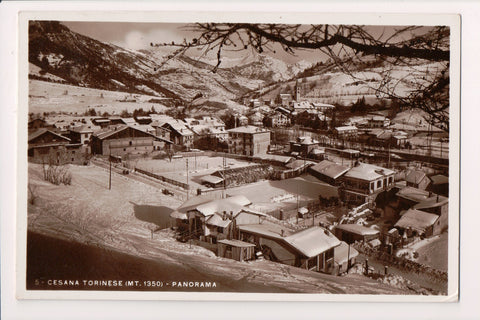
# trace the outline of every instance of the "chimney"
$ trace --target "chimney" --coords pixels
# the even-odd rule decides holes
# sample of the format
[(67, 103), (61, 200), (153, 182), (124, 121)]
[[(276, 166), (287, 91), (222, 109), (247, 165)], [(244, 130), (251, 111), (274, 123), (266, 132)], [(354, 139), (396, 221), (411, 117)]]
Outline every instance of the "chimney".
[(223, 211), (223, 214), (222, 219), (225, 220), (226, 220), (226, 211)]
[(284, 237), (285, 236), (285, 232), (284, 229), (281, 229), (281, 236)]

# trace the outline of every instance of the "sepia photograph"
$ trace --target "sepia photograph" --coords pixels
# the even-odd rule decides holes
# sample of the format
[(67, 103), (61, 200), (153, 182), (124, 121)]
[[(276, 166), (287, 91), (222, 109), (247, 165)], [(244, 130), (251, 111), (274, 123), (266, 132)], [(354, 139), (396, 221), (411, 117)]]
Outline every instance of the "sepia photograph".
[(19, 126), (27, 142), (19, 145), (26, 181), (18, 214), (17, 294), (22, 298), (48, 298), (70, 293), (86, 299), (98, 294), (108, 299), (117, 292), (162, 294), (163, 299), (185, 299), (184, 293), (200, 301), (205, 293), (232, 293), (228, 296), (216, 295), (216, 299), (251, 300), (260, 292), (267, 299), (320, 300), (341, 299), (412, 301), (456, 301), (458, 295), (459, 179), (459, 18), (452, 15), (415, 17), (403, 16), (357, 19), (314, 19), (310, 16), (285, 19), (256, 16), (253, 22), (243, 16), (226, 20), (209, 16), (196, 19), (102, 19), (100, 15), (24, 14), (21, 19), (20, 58), (21, 101), (26, 103)]

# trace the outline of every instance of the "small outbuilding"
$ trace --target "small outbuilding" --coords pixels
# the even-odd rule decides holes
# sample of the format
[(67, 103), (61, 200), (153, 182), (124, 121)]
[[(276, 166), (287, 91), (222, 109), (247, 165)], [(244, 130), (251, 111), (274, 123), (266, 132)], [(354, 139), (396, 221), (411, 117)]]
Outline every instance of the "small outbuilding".
[(439, 216), (435, 214), (426, 212), (419, 210), (414, 209), (410, 209), (404, 213), (394, 226), (403, 231), (405, 235), (406, 232), (407, 237), (418, 236), (423, 236), (428, 237), (438, 233), (436, 229), (436, 223), (439, 218)]
[(380, 231), (372, 228), (366, 227), (362, 225), (356, 224), (340, 224), (335, 227), (335, 235), (337, 238), (350, 244), (359, 241), (367, 242), (371, 240), (379, 238), (380, 234)]
[(357, 250), (345, 242), (341, 241), (340, 245), (334, 248), (334, 258), (335, 266), (337, 269), (338, 274), (348, 271), (349, 267), (355, 264), (356, 258), (359, 254)]
[(221, 257), (233, 259), (241, 262), (244, 261), (253, 260), (255, 257), (255, 246), (254, 244), (238, 240), (231, 240), (226, 239), (218, 241), (218, 256)]

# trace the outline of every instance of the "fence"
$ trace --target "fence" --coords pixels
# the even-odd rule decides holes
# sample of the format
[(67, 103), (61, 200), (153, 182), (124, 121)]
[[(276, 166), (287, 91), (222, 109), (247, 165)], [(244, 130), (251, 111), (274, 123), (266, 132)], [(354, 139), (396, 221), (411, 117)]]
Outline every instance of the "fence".
[(181, 182), (171, 179), (167, 178), (163, 176), (152, 173), (135, 167), (135, 171), (143, 174), (156, 179), (173, 185), (178, 186), (186, 190), (189, 190), (189, 185), (185, 183)]
[(352, 245), (356, 248), (355, 249), (362, 253), (379, 261), (390, 263), (388, 264), (397, 267), (395, 268), (406, 270), (404, 271), (419, 273), (427, 275), (436, 280), (444, 282), (448, 281), (448, 272), (435, 269), (435, 268), (425, 265), (419, 263), (402, 257), (398, 257), (394, 255), (387, 252), (371, 248), (367, 245), (358, 242)]

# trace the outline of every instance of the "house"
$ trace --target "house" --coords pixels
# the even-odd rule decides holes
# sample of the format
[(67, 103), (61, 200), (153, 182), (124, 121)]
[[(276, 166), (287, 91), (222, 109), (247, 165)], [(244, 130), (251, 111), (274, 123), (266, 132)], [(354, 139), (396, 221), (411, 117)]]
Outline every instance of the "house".
[(334, 261), (338, 274), (343, 273), (348, 271), (349, 267), (355, 264), (356, 258), (359, 254), (357, 250), (345, 242), (341, 240), (341, 244), (334, 249)]
[(180, 120), (174, 119), (176, 120), (169, 121), (162, 124), (161, 127), (170, 131), (170, 137), (172, 142), (176, 145), (181, 146), (187, 150), (193, 147), (194, 137), (194, 133), (187, 127), (186, 123)]
[(226, 140), (228, 136), (228, 133), (225, 128), (225, 123), (221, 120), (217, 118), (209, 116), (204, 116), (200, 119), (192, 118), (185, 118), (185, 122), (188, 128), (190, 128), (195, 135), (195, 138), (206, 136), (215, 137), (220, 140)]
[(355, 126), (341, 126), (335, 128), (335, 135), (339, 138), (344, 138), (357, 137), (358, 135), (358, 128)]
[(118, 126), (92, 135), (91, 149), (93, 154), (123, 156), (127, 154), (140, 154), (152, 152), (158, 148), (164, 148), (169, 146), (173, 142), (160, 138), (159, 138), (152, 134), (141, 130), (135, 127), (127, 126)]
[(290, 110), (287, 109), (282, 107), (277, 107), (273, 112), (273, 113), (266, 117), (267, 121), (266, 120), (266, 125), (270, 127), (286, 127), (291, 125), (291, 114)]
[(218, 240), (227, 239), (235, 239), (237, 234), (237, 226), (243, 224), (261, 223), (267, 215), (250, 209), (247, 207), (252, 202), (242, 195), (220, 199), (212, 200), (208, 198), (199, 197), (189, 204), (185, 204), (171, 214), (172, 218), (176, 219), (177, 228), (188, 234), (192, 237), (198, 238), (202, 241), (213, 243), (217, 243)]
[(49, 123), (45, 120), (40, 118), (36, 118), (31, 120), (28, 122), (28, 132), (31, 133), (38, 130), (38, 129), (45, 128), (51, 130), (53, 129), (53, 125)]
[(50, 164), (59, 164), (72, 163), (83, 164), (86, 157), (85, 152), (82, 152), (82, 144), (78, 143), (72, 143), (70, 139), (66, 137), (49, 130), (43, 128), (31, 133), (28, 137), (28, 161), (32, 162)]
[(358, 224), (341, 224), (336, 226), (334, 231), (337, 238), (349, 244), (353, 243), (357, 241), (367, 242), (374, 239), (378, 239), (380, 235), (380, 231), (372, 228), (366, 227), (362, 225)]
[(407, 186), (413, 187), (422, 190), (426, 190), (426, 189), (430, 183), (430, 179), (426, 174), (426, 173), (420, 170), (410, 169), (405, 172), (405, 179)]
[(390, 125), (390, 119), (384, 116), (378, 115), (371, 115), (368, 119), (368, 127), (373, 128), (381, 128), (386, 127)]
[(224, 179), (222, 177), (211, 175), (206, 175), (202, 177), (201, 178), (201, 182), (202, 184), (207, 186), (213, 188), (221, 187), (224, 183)]
[(270, 143), (270, 131), (263, 128), (252, 126), (244, 126), (227, 130), (229, 135), (228, 142), (228, 147), (229, 153), (237, 154), (241, 155), (252, 156), (259, 154), (265, 154), (268, 150)]
[(295, 155), (300, 155), (303, 157), (307, 157), (314, 149), (318, 149), (319, 141), (315, 140), (309, 136), (301, 136), (303, 137), (299, 137), (294, 141), (290, 141), (290, 152)]
[(437, 215), (439, 218), (436, 223), (436, 227), (441, 231), (445, 230), (448, 226), (448, 212), (449, 198), (439, 195), (432, 195), (432, 196), (420, 202), (412, 208), (416, 210), (419, 210)]
[(167, 128), (161, 126), (165, 123), (157, 120), (155, 120), (150, 124), (155, 130), (155, 136), (171, 141), (170, 132), (171, 131)]
[(423, 190), (412, 187), (407, 186), (399, 190), (396, 194), (396, 196), (399, 202), (398, 206), (399, 210), (406, 210), (423, 201), (427, 199), (433, 195), (433, 193)]
[(80, 125), (82, 126), (77, 126), (70, 129), (70, 131), (69, 135), (72, 142), (79, 143), (83, 145), (89, 145), (91, 140), (91, 136), (92, 136), (94, 131), (93, 130), (90, 126), (86, 125)]
[(335, 108), (335, 106), (334, 105), (317, 102), (312, 102), (313, 108), (314, 108), (319, 111), (323, 113), (325, 113), (333, 111)]
[(280, 102), (283, 107), (289, 107), (291, 104), (293, 100), (293, 98), (291, 94), (285, 93), (280, 93), (279, 96)]
[(313, 166), (308, 168), (308, 172), (315, 177), (320, 180), (328, 183), (332, 185), (338, 185), (339, 181), (339, 178), (349, 170), (349, 167), (342, 166), (328, 160), (324, 160), (319, 163)]
[(441, 234), (441, 228), (438, 215), (415, 209), (410, 209), (406, 211), (396, 223), (394, 227), (406, 233), (407, 237), (422, 236), (429, 237), (433, 235)]
[(345, 188), (344, 193), (344, 200), (348, 202), (348, 203), (359, 204), (367, 202), (373, 202), (379, 193), (385, 191), (389, 191), (394, 185), (394, 179), (395, 171), (370, 164), (362, 163), (357, 161), (353, 167), (342, 176), (342, 184)]
[(106, 118), (98, 117), (100, 118), (94, 118), (91, 120), (93, 124), (102, 128), (105, 128), (109, 126), (110, 124), (110, 119)]
[(439, 175), (434, 175), (430, 177), (431, 183), (427, 188), (428, 191), (431, 191), (437, 194), (439, 194), (448, 197), (449, 193), (449, 179), (448, 177), (444, 175), (438, 174)]
[(261, 224), (239, 225), (240, 240), (254, 244), (261, 249), (263, 254), (274, 261), (302, 268), (319, 272), (331, 273), (334, 272), (334, 248), (340, 245), (340, 241), (328, 230), (318, 226), (311, 227), (298, 232), (294, 232), (283, 226), (266, 221)]

